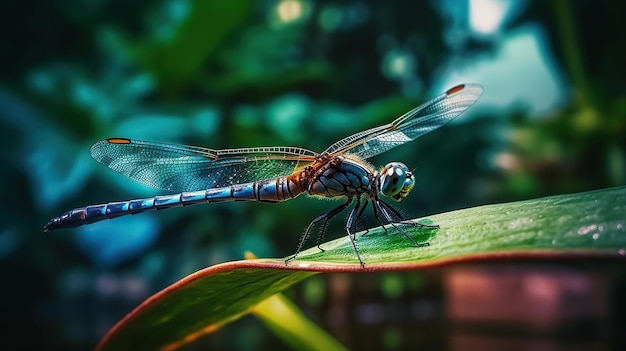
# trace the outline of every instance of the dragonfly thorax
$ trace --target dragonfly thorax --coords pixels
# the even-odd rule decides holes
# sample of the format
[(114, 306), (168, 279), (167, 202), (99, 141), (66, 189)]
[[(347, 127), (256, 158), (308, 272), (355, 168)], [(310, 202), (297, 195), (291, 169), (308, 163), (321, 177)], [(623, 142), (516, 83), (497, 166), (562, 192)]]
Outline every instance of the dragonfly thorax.
[(396, 201), (399, 201), (406, 197), (414, 185), (414, 177), (412, 173), (405, 164), (398, 162), (388, 163), (380, 172), (379, 183), (379, 191), (383, 194), (391, 198)]
[(326, 197), (335, 197), (356, 195), (370, 193), (376, 188), (375, 183), (378, 172), (368, 163), (362, 160), (344, 156), (336, 156), (329, 161), (321, 164), (319, 168), (314, 165), (311, 170), (313, 174), (308, 177), (313, 180), (308, 184), (307, 190), (310, 195)]

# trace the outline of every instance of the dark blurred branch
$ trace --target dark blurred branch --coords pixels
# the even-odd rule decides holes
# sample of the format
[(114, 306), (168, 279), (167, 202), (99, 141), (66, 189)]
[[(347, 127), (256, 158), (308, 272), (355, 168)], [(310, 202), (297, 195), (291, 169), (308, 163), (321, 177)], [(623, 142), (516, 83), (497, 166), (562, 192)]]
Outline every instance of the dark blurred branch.
[(557, 29), (561, 39), (561, 43), (564, 54), (564, 60), (572, 80), (573, 86), (577, 89), (580, 100), (583, 104), (589, 102), (588, 97), (586, 76), (578, 38), (579, 38), (574, 22), (570, 1), (558, 0), (553, 0), (552, 4), (554, 11), (557, 24)]

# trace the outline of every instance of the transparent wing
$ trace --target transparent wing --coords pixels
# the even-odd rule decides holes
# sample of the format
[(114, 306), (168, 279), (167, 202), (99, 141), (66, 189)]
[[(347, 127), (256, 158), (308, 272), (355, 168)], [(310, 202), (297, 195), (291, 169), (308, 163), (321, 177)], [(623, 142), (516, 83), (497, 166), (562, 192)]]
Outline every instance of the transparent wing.
[(406, 113), (391, 123), (360, 132), (345, 138), (331, 145), (325, 152), (330, 154), (339, 153), (351, 153), (363, 158), (368, 158), (387, 151), (393, 148), (413, 140), (447, 123), (465, 111), (479, 98), (483, 91), (482, 87), (477, 84), (461, 84), (450, 89), (433, 99)]
[(174, 144), (142, 141), (119, 138), (113, 138), (97, 142), (91, 148), (91, 154), (94, 159), (116, 171), (142, 184), (161, 189), (173, 191), (194, 191), (256, 181), (290, 174), (296, 169), (314, 162), (316, 152), (294, 147), (265, 147), (216, 150), (207, 148)]

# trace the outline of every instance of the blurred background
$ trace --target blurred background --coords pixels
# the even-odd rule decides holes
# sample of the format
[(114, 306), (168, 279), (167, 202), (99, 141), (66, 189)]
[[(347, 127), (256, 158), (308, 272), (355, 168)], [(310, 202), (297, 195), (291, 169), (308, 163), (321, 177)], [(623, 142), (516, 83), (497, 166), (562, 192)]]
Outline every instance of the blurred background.
[[(222, 1), (183, 0), (125, 1), (80, 0), (76, 1), (3, 1), (0, 5), (0, 147), (3, 207), (0, 234), (1, 329), (3, 344), (28, 349), (90, 350), (112, 325), (148, 296), (200, 268), (242, 257), (247, 249), (262, 257), (284, 257), (293, 253), (305, 225), (334, 204), (304, 197), (280, 204), (224, 203), (154, 212), (43, 234), (42, 227), (51, 218), (78, 206), (163, 194), (138, 184), (97, 163), (89, 156), (89, 145), (102, 138), (123, 137), (224, 148), (250, 146), (301, 146), (318, 152), (342, 137), (389, 121), (460, 82), (480, 83), (486, 91), (477, 104), (451, 124), (406, 145), (369, 160), (378, 167), (395, 160), (416, 168), (417, 185), (399, 208), (411, 218), (477, 205), (583, 191), (626, 184), (626, 27), (623, 23), (626, 6), (624, 1), (537, 1), (515, 0), (376, 1), (250, 0)], [(578, 262), (543, 263), (468, 265), (404, 273), (315, 276), (287, 293), (318, 323), (350, 348), (507, 349), (613, 349), (625, 324), (626, 267)], [(269, 349), (282, 344), (256, 320), (247, 316), (188, 348)], [(341, 221), (335, 221), (327, 233), (328, 240), (342, 235)]]

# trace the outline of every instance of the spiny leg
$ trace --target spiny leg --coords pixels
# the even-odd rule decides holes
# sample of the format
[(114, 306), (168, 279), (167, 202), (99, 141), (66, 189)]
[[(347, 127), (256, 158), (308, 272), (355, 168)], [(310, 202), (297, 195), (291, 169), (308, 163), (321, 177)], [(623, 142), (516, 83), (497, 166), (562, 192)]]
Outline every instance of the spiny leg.
[(388, 234), (387, 228), (386, 228), (384, 223), (380, 219), (378, 207), (376, 202), (379, 201), (376, 197), (372, 201), (372, 207), (374, 216), (378, 223), (379, 223), (380, 227), (382, 227), (385, 232), (385, 234)]
[(373, 202), (379, 211), (381, 213), (382, 213), (386, 220), (405, 237), (410, 241), (416, 246), (425, 246), (430, 244), (424, 243), (422, 244), (417, 242), (411, 237), (401, 228), (396, 224), (398, 218), (402, 222), (402, 218), (399, 212), (394, 209), (383, 201), (379, 199)]
[[(324, 222), (323, 226), (333, 217), (342, 211), (346, 208), (352, 203), (353, 199), (352, 197), (348, 197), (347, 201), (341, 205), (331, 210), (324, 213), (316, 218), (310, 223), (305, 231), (302, 235), (294, 255), (286, 259), (285, 262), (286, 265), (292, 260), (296, 258), (302, 249), (303, 245), (307, 240), (309, 236), (311, 230), (313, 226), (321, 221), (325, 221)], [(319, 241), (322, 239), (318, 239), (318, 243)]]
[(321, 224), (317, 240), (316, 241), (316, 245), (319, 250), (323, 252), (326, 251), (320, 246), (324, 238), (326, 227), (331, 218), (328, 218)]
[(383, 207), (387, 210), (394, 214), (397, 218), (394, 222), (403, 224), (423, 227), (428, 228), (439, 228), (440, 226), (436, 224), (433, 225), (429, 224), (425, 224), (413, 221), (408, 220), (404, 220), (400, 212), (388, 204), (381, 200), (379, 200), (380, 202), (381, 207)]
[(357, 257), (361, 266), (364, 267), (365, 265), (363, 261), (360, 256), (356, 240), (355, 233), (351, 232), (351, 228), (354, 228), (356, 219), (358, 218), (360, 211), (359, 211), (361, 206), (360, 197), (357, 197), (355, 206), (350, 213), (346, 222), (345, 229), (352, 244), (355, 251)]
[(383, 214), (383, 215), (389, 222), (390, 223), (398, 223), (403, 221), (403, 218), (399, 211), (394, 208), (386, 203), (382, 200), (378, 199), (377, 204), (378, 202), (379, 208)]
[[(327, 225), (332, 218), (339, 213), (345, 209), (352, 201), (350, 198), (349, 201), (326, 213), (322, 216), (326, 215), (320, 227), (319, 233), (318, 237), (316, 241), (316, 245), (320, 251), (326, 251), (320, 247), (323, 240)], [(308, 226), (310, 227), (314, 224), (319, 217)]]
[[(363, 203), (359, 210), (354, 222), (353, 228), (350, 229), (355, 233), (359, 230), (358, 229), (357, 227), (360, 219), (362, 218), (364, 211), (366, 208), (369, 200), (366, 198)], [(364, 235), (370, 230), (368, 229), (366, 229)], [(357, 199), (360, 200), (360, 198)]]
[[(324, 237), (325, 231), (326, 226), (335, 214), (333, 214), (333, 215), (326, 218), (322, 224), (320, 228), (320, 233), (317, 240), (316, 245), (320, 251), (326, 251), (320, 247), (320, 246)], [(365, 200), (361, 208), (356, 217), (354, 225), (354, 227), (350, 229), (355, 232), (357, 231), (356, 225), (358, 224), (358, 220), (363, 216), (364, 211), (367, 207), (368, 199), (365, 199)], [(367, 234), (368, 231), (369, 233), (369, 229), (366, 229), (365, 233), (363, 235)], [(344, 209), (342, 208), (341, 210), (336, 213), (338, 213), (342, 210)]]

